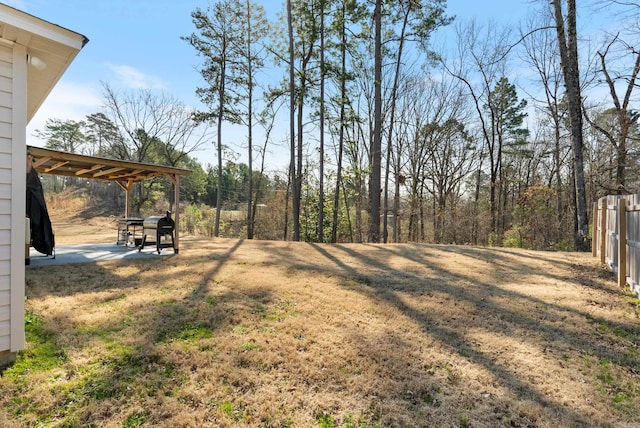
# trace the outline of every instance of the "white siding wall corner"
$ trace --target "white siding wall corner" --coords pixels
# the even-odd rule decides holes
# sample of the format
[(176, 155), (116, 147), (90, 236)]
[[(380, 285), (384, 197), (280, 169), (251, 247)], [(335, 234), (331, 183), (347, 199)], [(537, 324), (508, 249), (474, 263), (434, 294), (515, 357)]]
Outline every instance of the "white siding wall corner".
[(25, 344), (24, 316), (25, 310), (25, 276), (24, 249), (26, 198), (26, 136), (27, 114), (27, 48), (16, 44), (13, 48), (12, 123), (11, 180), (11, 203), (10, 207), (11, 215), (10, 261), (11, 269), (11, 325), (10, 352), (16, 352), (23, 349)]
[(0, 46), (0, 352), (8, 351), (16, 352), (24, 348), (25, 341), (24, 328), (24, 298), (25, 294), (24, 247), (24, 236), (26, 156), (26, 108), (27, 90), (26, 47), (16, 44), (12, 47)]
[[(11, 238), (11, 211), (10, 207), (12, 194), (11, 177), (11, 155), (13, 151), (13, 133), (12, 129), (13, 113), (12, 104), (13, 80), (13, 49), (9, 47), (0, 45), (0, 109), (4, 114), (0, 115), (0, 203), (6, 207), (0, 214), (0, 246), (3, 250), (0, 259), (0, 353), (8, 351), (13, 349), (12, 338), (12, 283), (10, 254)], [(10, 210), (6, 209), (7, 202)]]
[[(0, 3), (0, 21), (7, 39), (0, 35), (0, 359), (25, 348), (24, 322), (25, 304), (25, 252), (26, 136), (26, 126), (29, 115), (34, 113), (78, 52), (88, 40), (84, 36), (16, 10)], [(47, 54), (50, 61), (46, 72), (29, 74), (27, 66), (27, 47), (23, 43), (28, 44), (30, 48)], [(31, 85), (27, 88), (29, 80)]]

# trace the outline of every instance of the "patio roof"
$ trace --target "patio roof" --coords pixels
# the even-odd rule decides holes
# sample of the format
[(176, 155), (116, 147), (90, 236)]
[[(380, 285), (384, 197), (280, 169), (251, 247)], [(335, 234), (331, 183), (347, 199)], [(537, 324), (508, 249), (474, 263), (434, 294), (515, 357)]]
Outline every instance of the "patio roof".
[[(97, 179), (115, 181), (126, 193), (125, 211), (124, 217), (129, 218), (130, 196), (130, 190), (134, 183), (157, 177), (167, 177), (174, 185), (175, 201), (180, 201), (180, 176), (189, 176), (192, 171), (185, 169), (135, 162), (82, 155), (31, 146), (27, 146), (27, 171), (34, 167), (38, 173), (76, 177), (87, 179)], [(175, 230), (175, 252), (178, 253), (179, 247), (179, 239), (178, 226)], [(179, 211), (176, 207), (174, 211), (174, 224), (179, 225)]]
[(27, 154), (32, 156), (32, 165), (38, 173), (60, 175), (91, 179), (100, 179), (114, 181), (124, 184), (131, 182), (133, 183), (151, 178), (163, 176), (172, 179), (178, 175), (187, 176), (191, 174), (191, 170), (143, 163), (111, 159), (75, 154), (32, 146), (27, 146)]

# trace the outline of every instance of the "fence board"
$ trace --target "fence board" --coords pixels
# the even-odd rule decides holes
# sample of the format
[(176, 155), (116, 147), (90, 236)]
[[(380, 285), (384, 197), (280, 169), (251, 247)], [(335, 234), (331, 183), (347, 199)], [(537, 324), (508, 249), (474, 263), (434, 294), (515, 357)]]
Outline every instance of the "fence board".
[[(622, 196), (612, 195), (602, 198), (594, 205), (593, 216), (592, 236), (593, 253), (594, 257), (598, 257), (618, 274), (620, 283), (627, 284), (634, 293), (640, 297), (640, 194)], [(618, 205), (620, 199), (625, 199), (625, 203), (622, 218), (619, 218)], [(620, 252), (625, 257), (621, 264), (618, 258)], [(625, 245), (624, 252), (619, 247), (621, 241)], [(619, 267), (623, 268), (625, 272), (619, 272)], [(624, 220), (623, 228), (619, 227)]]

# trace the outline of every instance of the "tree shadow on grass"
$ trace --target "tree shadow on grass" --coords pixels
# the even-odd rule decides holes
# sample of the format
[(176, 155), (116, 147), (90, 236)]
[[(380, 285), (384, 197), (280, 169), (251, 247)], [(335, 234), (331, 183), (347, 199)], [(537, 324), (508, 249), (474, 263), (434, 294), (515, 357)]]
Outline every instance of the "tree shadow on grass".
[[(145, 420), (152, 416), (147, 410), (138, 410), (141, 402), (161, 406), (162, 397), (173, 397), (174, 402), (181, 395), (180, 386), (189, 376), (184, 371), (184, 362), (162, 352), (161, 347), (175, 347), (178, 354), (194, 343), (202, 343), (197, 351), (203, 353), (215, 350), (214, 337), (222, 329), (227, 329), (234, 321), (233, 312), (225, 309), (224, 302), (231, 302), (245, 298), (231, 291), (212, 297), (207, 295), (207, 287), (243, 242), (237, 241), (223, 252), (191, 257), (187, 256), (111, 262), (99, 264), (90, 263), (50, 266), (28, 270), (26, 280), (26, 298), (46, 302), (70, 302), (66, 308), (56, 307), (46, 316), (31, 312), (30, 319), (39, 319), (46, 348), (56, 348), (54, 366), (45, 368), (43, 373), (52, 370), (64, 386), (64, 394), (52, 383), (50, 397), (42, 393), (45, 384), (38, 387), (40, 393), (21, 388), (19, 383), (2, 385), (2, 391), (9, 392), (2, 403), (24, 422), (60, 420), (70, 426), (83, 426), (131, 416)], [(38, 349), (40, 338), (29, 335), (30, 325), (26, 325), (29, 341), (14, 365), (7, 367), (8, 373), (39, 373), (37, 358), (44, 356)], [(142, 281), (158, 283), (157, 296), (147, 302), (138, 290)], [(70, 361), (71, 356), (77, 358), (100, 345), (100, 351), (84, 358), (85, 362), (78, 371)], [(192, 275), (186, 280), (183, 265), (204, 266), (200, 276)], [(91, 309), (94, 304), (103, 313), (84, 313), (79, 308)], [(173, 286), (182, 289), (182, 296), (171, 295)], [(142, 303), (129, 303), (130, 296), (138, 296)], [(179, 272), (167, 275), (166, 267), (175, 267)], [(266, 291), (255, 298), (270, 300)], [(120, 410), (104, 413), (107, 408)], [(112, 310), (114, 316), (104, 316)], [(45, 404), (52, 399), (55, 405)], [(11, 394), (16, 398), (6, 401)]]
[[(422, 277), (418, 274), (398, 270), (383, 261), (388, 257), (371, 258), (345, 245), (337, 245), (330, 253), (323, 245), (310, 245), (334, 265), (337, 271), (348, 277), (355, 278), (362, 277), (363, 273), (345, 262), (349, 258), (363, 264), (366, 270), (385, 272), (385, 278), (396, 277), (401, 279), (393, 284), (375, 279), (375, 273), (370, 273), (362, 292), (370, 299), (388, 303), (421, 325), (425, 333), (437, 339), (441, 344), (485, 369), (507, 386), (514, 396), (526, 401), (532, 401), (552, 414), (559, 415), (559, 420), (569, 421), (573, 424), (587, 426), (594, 422), (564, 404), (542, 394), (534, 384), (518, 376), (488, 354), (480, 351), (462, 332), (448, 326), (427, 312), (410, 306), (401, 295), (405, 293), (421, 295), (425, 293), (436, 292), (450, 295), (454, 300), (470, 304), (476, 312), (497, 318), (496, 325), (507, 323), (513, 328), (500, 328), (500, 334), (527, 331), (536, 336), (546, 336), (551, 343), (560, 341), (563, 348), (568, 347), (579, 355), (584, 354), (595, 356), (598, 360), (611, 361), (630, 370), (640, 362), (635, 358), (630, 358), (609, 347), (610, 343), (594, 343), (591, 336), (564, 324), (564, 319), (568, 314), (586, 318), (590, 315), (560, 304), (551, 303), (485, 282), (480, 282), (474, 277), (447, 270), (433, 260), (396, 247), (375, 246), (374, 250), (409, 259), (438, 273), (438, 280)], [(540, 320), (497, 302), (506, 301), (520, 301), (524, 307), (535, 305), (553, 309), (553, 313), (547, 310), (547, 319)], [(495, 264), (496, 260), (487, 252), (464, 248), (461, 254)], [(639, 332), (636, 326), (620, 323), (611, 323), (609, 327), (622, 330), (627, 338)], [(415, 283), (421, 283), (424, 288), (404, 287), (401, 278), (412, 278)], [(494, 255), (503, 267), (514, 269), (512, 260)], [(473, 287), (459, 287), (460, 283), (473, 284)], [(451, 252), (455, 249), (438, 247), (442, 251)], [(344, 252), (345, 258), (335, 253)], [(555, 280), (565, 279), (551, 275)]]
[[(248, 269), (277, 268), (292, 276), (304, 271), (319, 277), (340, 278), (343, 289), (355, 290), (375, 305), (392, 307), (421, 328), (426, 343), (443, 348), (487, 372), (518, 401), (532, 403), (557, 419), (575, 426), (592, 426), (591, 421), (569, 406), (544, 395), (530, 379), (523, 378), (475, 344), (464, 331), (415, 304), (415, 299), (443, 299), (442, 305), (460, 303), (470, 308), (470, 314), (488, 319), (490, 332), (514, 339), (530, 340), (520, 334), (527, 331), (535, 338), (547, 338), (551, 348), (560, 348), (614, 363), (631, 368), (638, 361), (617, 354), (610, 338), (594, 343), (591, 336), (564, 322), (565, 317), (587, 318), (590, 314), (556, 302), (550, 302), (501, 287), (502, 275), (518, 274), (509, 253), (497, 253), (492, 259), (491, 252), (462, 248), (461, 256), (495, 265), (497, 282), (478, 281), (471, 273), (441, 267), (436, 251), (415, 251), (405, 246), (368, 246), (365, 252), (356, 251), (356, 246), (303, 244), (288, 246), (266, 243), (259, 248), (269, 256), (259, 263), (239, 257), (244, 241), (229, 241), (214, 248), (210, 254), (190, 257), (183, 254), (169, 261), (137, 262), (47, 268), (42, 291), (28, 284), (28, 296), (56, 299), (76, 295), (108, 308), (124, 301), (128, 305), (112, 315), (83, 325), (76, 307), (65, 308), (58, 316), (45, 319), (52, 332), (59, 325), (66, 325), (68, 341), (57, 345), (68, 354), (82, 355), (92, 342), (110, 351), (94, 363), (90, 372), (80, 373), (62, 364), (68, 372), (59, 374), (68, 390), (52, 413), (64, 408), (76, 418), (76, 424), (139, 417), (155, 424), (187, 423), (149, 412), (155, 407), (189, 412), (193, 422), (225, 425), (219, 418), (221, 405), (227, 426), (248, 413), (233, 397), (252, 395), (260, 383), (275, 379), (280, 383), (264, 386), (280, 392), (284, 401), (292, 399), (296, 387), (303, 391), (300, 395), (333, 394), (338, 397), (360, 374), (361, 358), (372, 363), (372, 380), (359, 395), (370, 403), (371, 420), (382, 420), (383, 407), (376, 407), (380, 396), (395, 396), (416, 415), (424, 411), (445, 412), (443, 382), (463, 390), (462, 379), (448, 361), (420, 362), (420, 350), (405, 338), (383, 329), (378, 335), (338, 320), (330, 321), (342, 328), (345, 340), (341, 348), (329, 348), (324, 344), (305, 340), (304, 335), (321, 326), (316, 322), (299, 332), (287, 331), (281, 313), (269, 312), (280, 298), (275, 289), (259, 282), (237, 290), (231, 285), (211, 291), (222, 269), (230, 264), (248, 264)], [(281, 330), (279, 335), (258, 337), (266, 342), (252, 342), (243, 324), (248, 317), (267, 321)], [(158, 283), (158, 294), (152, 304), (127, 302), (127, 295), (136, 293), (141, 277)], [(344, 367), (315, 367), (307, 372), (308, 353), (345, 354)], [(266, 360), (255, 349), (274, 337), (279, 342), (268, 346), (290, 346), (294, 353)], [(469, 409), (481, 401), (496, 401), (496, 419), (509, 412), (497, 397), (481, 397), (482, 391), (466, 391)], [(224, 381), (215, 384), (196, 357), (213, 360), (226, 371)], [(243, 349), (220, 349), (216, 336), (236, 329)], [(629, 333), (638, 332), (633, 326), (594, 318), (593, 325)], [(193, 388), (205, 388), (212, 383), (226, 389), (212, 393), (211, 403)], [(545, 319), (517, 309), (537, 306), (545, 309)], [(419, 421), (386, 417), (396, 426), (414, 426)], [(511, 422), (521, 427), (530, 423), (525, 416), (514, 415)], [(285, 420), (271, 415), (263, 425), (285, 424)], [(554, 273), (538, 272), (559, 282), (567, 279)], [(162, 267), (169, 262), (178, 272), (169, 275)], [(409, 262), (399, 267), (390, 261), (395, 256)], [(58, 278), (72, 278), (67, 286), (54, 284)], [(309, 302), (312, 311), (324, 311), (319, 302)], [(25, 400), (23, 409), (41, 413)], [(92, 406), (95, 400), (109, 403), (105, 406)], [(290, 389), (279, 390), (286, 378)], [(228, 401), (220, 402), (220, 394), (228, 394)], [(446, 247), (444, 252), (456, 252), (454, 247)], [(87, 282), (98, 278), (97, 282), (88, 288)], [(322, 364), (321, 357), (312, 364)], [(39, 403), (34, 394), (32, 403)]]
[(601, 281), (594, 280), (594, 278), (615, 281), (615, 274), (605, 266), (600, 264), (596, 259), (593, 259), (593, 264), (589, 266), (581, 265), (555, 257), (553, 252), (510, 251), (504, 249), (494, 248), (489, 249), (477, 247), (467, 247), (443, 246), (437, 248), (443, 251), (456, 254), (460, 254), (488, 263), (494, 263), (498, 261), (507, 267), (512, 263), (512, 259), (508, 258), (515, 255), (519, 258), (526, 259), (530, 259), (536, 262), (551, 263), (557, 266), (563, 266), (570, 269), (576, 273), (574, 278), (559, 277), (550, 272), (540, 272), (547, 277), (553, 278), (562, 281), (567, 281), (598, 290), (608, 294), (618, 296), (626, 293), (625, 291), (615, 287), (604, 286)]

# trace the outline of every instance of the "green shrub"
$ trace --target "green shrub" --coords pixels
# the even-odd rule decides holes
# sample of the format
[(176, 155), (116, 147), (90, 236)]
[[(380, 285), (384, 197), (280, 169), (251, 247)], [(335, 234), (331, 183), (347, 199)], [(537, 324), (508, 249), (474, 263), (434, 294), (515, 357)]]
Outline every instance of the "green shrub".
[(567, 252), (574, 251), (574, 243), (572, 238), (566, 238), (564, 239), (563, 239), (558, 242), (554, 243), (553, 248), (554, 251), (563, 251)]
[(506, 231), (504, 235), (503, 242), (503, 247), (516, 248), (526, 248), (525, 241), (523, 238), (521, 229), (518, 227), (513, 227)]
[(180, 220), (180, 226), (181, 230), (185, 231), (192, 234), (196, 233), (202, 221), (203, 215), (201, 210), (196, 204), (192, 204), (185, 207), (183, 215)]
[(499, 246), (499, 237), (498, 233), (494, 232), (490, 232), (488, 235), (488, 246), (490, 247)]

